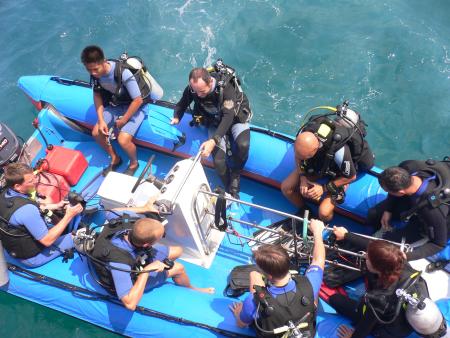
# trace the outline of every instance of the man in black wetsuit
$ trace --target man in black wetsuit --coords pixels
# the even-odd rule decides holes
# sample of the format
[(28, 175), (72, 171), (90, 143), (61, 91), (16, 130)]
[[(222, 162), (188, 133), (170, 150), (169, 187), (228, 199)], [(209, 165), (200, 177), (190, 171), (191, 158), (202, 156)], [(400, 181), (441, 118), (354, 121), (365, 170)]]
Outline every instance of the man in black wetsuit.
[[(225, 190), (235, 197), (239, 198), (240, 182), (240, 174), (248, 158), (250, 141), (250, 131), (248, 123), (252, 115), (247, 97), (243, 92), (236, 77), (216, 67), (215, 71), (210, 72), (204, 68), (194, 68), (189, 75), (189, 84), (185, 89), (182, 97), (175, 107), (172, 123), (177, 125), (193, 100), (194, 101), (193, 118), (191, 125), (202, 125), (208, 128), (209, 139), (201, 145), (202, 155), (206, 157), (212, 154), (216, 171), (225, 186)], [(231, 69), (222, 64), (220, 65), (226, 69)]]
[[(379, 182), (382, 188), (388, 192), (388, 198), (368, 211), (367, 224), (372, 226), (375, 230), (381, 228), (386, 231), (383, 235), (384, 239), (399, 242), (404, 238), (410, 244), (423, 239), (425, 243), (414, 248), (412, 252), (407, 252), (407, 260), (413, 260), (428, 257), (439, 252), (446, 246), (449, 233), (448, 228), (450, 224), (449, 205), (445, 200), (448, 196), (443, 195), (444, 190), (450, 186), (450, 167), (448, 163), (428, 160), (427, 162), (410, 160), (402, 162), (398, 167), (390, 167), (383, 171), (379, 178)], [(341, 227), (337, 227), (334, 231), (338, 240), (345, 238), (355, 243), (355, 235), (349, 233)], [(391, 220), (400, 219), (400, 216), (410, 216), (405, 227), (393, 229), (390, 224)], [(357, 240), (362, 247), (368, 244), (358, 236)]]
[[(282, 192), (287, 199), (293, 204), (299, 208), (304, 207), (304, 198), (319, 201), (320, 201), (319, 212), (319, 218), (324, 221), (330, 221), (333, 216), (333, 212), (336, 204), (344, 201), (345, 195), (345, 191), (349, 184), (356, 179), (357, 170), (370, 169), (373, 165), (373, 155), (366, 141), (361, 137), (362, 146), (354, 146), (349, 142), (344, 144), (335, 150), (326, 144), (330, 143), (319, 136), (323, 124), (320, 124), (315, 131), (307, 129), (298, 134), (294, 146), (296, 167), (286, 179), (282, 182), (281, 187)], [(316, 182), (316, 180), (323, 177), (330, 179), (326, 184)], [(326, 158), (331, 158), (326, 168), (322, 169), (325, 162)], [(355, 153), (350, 149), (355, 149), (361, 153), (355, 158)], [(345, 130), (344, 128), (341, 133), (344, 134)], [(331, 133), (328, 139), (333, 137)]]

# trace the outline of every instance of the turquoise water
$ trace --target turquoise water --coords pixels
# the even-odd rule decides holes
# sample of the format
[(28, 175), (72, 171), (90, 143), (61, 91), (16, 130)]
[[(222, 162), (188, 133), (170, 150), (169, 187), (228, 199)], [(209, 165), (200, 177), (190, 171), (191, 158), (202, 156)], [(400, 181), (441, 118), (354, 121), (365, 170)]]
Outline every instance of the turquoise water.
[[(179, 97), (187, 82), (187, 74), (193, 66), (208, 65), (218, 57), (238, 69), (255, 114), (253, 123), (291, 134), (295, 134), (302, 117), (308, 109), (318, 105), (335, 105), (348, 98), (355, 109), (361, 112), (369, 127), (368, 138), (376, 155), (378, 166), (394, 165), (406, 158), (439, 158), (449, 154), (450, 140), (448, 130), (450, 126), (450, 24), (448, 20), (450, 2), (433, 0), (427, 1), (410, 0), (381, 2), (356, 0), (338, 1), (325, 0), (319, 1), (200, 1), (58, 1), (0, 0), (0, 43), (2, 47), (0, 93), (3, 111), (0, 118), (26, 139), (32, 131), (31, 121), (35, 111), (15, 84), (20, 75), (51, 74), (87, 80), (87, 75), (78, 57), (86, 44), (100, 44), (109, 57), (117, 57), (123, 50), (142, 57), (165, 90), (165, 100), (174, 101)], [(40, 336), (65, 336), (88, 337), (110, 335), (103, 330), (13, 297), (0, 294), (0, 336), (28, 337), (41, 330)]]

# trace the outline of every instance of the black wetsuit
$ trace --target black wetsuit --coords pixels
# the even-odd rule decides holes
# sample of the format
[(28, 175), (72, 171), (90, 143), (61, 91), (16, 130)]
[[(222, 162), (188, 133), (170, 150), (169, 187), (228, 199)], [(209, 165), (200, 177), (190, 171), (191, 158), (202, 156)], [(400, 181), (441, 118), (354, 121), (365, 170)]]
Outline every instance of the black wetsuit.
[[(233, 176), (239, 176), (241, 170), (244, 166), (248, 158), (250, 142), (250, 129), (245, 117), (251, 115), (248, 99), (244, 93), (238, 91), (234, 86), (231, 81), (226, 84), (221, 93), (216, 78), (214, 90), (205, 97), (201, 99), (188, 85), (185, 89), (181, 98), (174, 109), (174, 117), (181, 119), (190, 104), (194, 101), (194, 107), (193, 116), (201, 116), (199, 123), (211, 128), (213, 134), (211, 138), (215, 140), (217, 146), (212, 153), (216, 170), (223, 182), (226, 190), (233, 193), (239, 191), (239, 186), (233, 186)], [(214, 74), (211, 75), (215, 78)]]
[[(355, 328), (352, 338), (361, 338), (366, 337), (371, 334), (377, 337), (389, 338), (398, 337), (407, 337), (414, 331), (406, 319), (404, 309), (400, 310), (398, 317), (390, 324), (383, 324), (378, 321), (370, 307), (366, 305), (362, 298), (359, 302), (341, 294), (334, 294), (329, 299), (329, 303), (340, 314), (345, 316), (351, 320)], [(396, 283), (390, 287), (388, 292), (392, 291), (392, 295), (390, 299), (396, 300), (394, 293), (397, 285), (401, 284), (415, 272), (408, 264), (404, 269), (401, 276), (401, 281)], [(367, 277), (368, 285), (367, 290), (371, 292), (384, 290), (377, 285), (377, 276), (368, 272)], [(417, 290), (421, 290), (421, 292), (428, 296), (428, 291), (424, 282), (419, 282), (422, 284), (416, 283)], [(382, 313), (378, 312), (378, 316), (387, 321), (393, 318), (393, 316), (383, 317)], [(393, 308), (397, 304), (394, 303)], [(377, 308), (376, 304), (374, 307)]]
[[(445, 248), (449, 235), (450, 219), (449, 214), (450, 208), (447, 204), (443, 204), (435, 209), (428, 205), (418, 210), (416, 215), (412, 216), (404, 228), (397, 228), (384, 234), (383, 238), (397, 242), (401, 242), (403, 236), (407, 243), (411, 244), (428, 236), (429, 240), (428, 242), (416, 248), (411, 252), (407, 253), (408, 260), (414, 260), (431, 256), (437, 253)], [(396, 197), (388, 194), (387, 199), (369, 210), (367, 224), (372, 226), (375, 230), (381, 226), (381, 217), (385, 211), (392, 212), (392, 220), (398, 220), (401, 213), (409, 210), (418, 203), (420, 196), (408, 196)], [(426, 186), (421, 195), (426, 195), (436, 187), (437, 183), (434, 179), (427, 180), (432, 175), (425, 173), (419, 172), (419, 161), (406, 161), (398, 165), (410, 173), (421, 178)]]

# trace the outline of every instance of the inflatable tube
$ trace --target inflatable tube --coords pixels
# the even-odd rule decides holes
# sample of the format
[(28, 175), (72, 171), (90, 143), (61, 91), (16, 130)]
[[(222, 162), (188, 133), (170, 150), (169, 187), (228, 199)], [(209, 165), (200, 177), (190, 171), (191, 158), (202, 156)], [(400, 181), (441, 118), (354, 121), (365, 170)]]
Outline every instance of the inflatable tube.
[[(56, 259), (41, 267), (29, 270), (11, 257), (6, 257), (11, 272), (7, 292), (52, 308), (124, 335), (136, 337), (152, 336), (169, 337), (217, 337), (254, 336), (253, 330), (236, 327), (234, 317), (227, 307), (234, 301), (220, 294), (226, 285), (229, 272), (237, 265), (248, 264), (251, 256), (250, 249), (241, 237), (225, 236), (209, 269), (184, 261), (185, 268), (195, 286), (214, 286), (217, 292), (212, 296), (176, 286), (169, 282), (144, 294), (137, 312), (130, 312), (98, 286), (92, 278), (85, 261), (77, 253), (70, 263), (62, 263), (60, 259)], [(88, 168), (73, 189), (91, 197), (90, 207), (100, 203), (96, 194), (99, 183), (98, 174), (109, 163), (109, 159), (84, 128), (92, 128), (97, 119), (92, 97), (92, 91), (87, 83), (48, 76), (31, 76), (19, 78), (19, 85), (32, 100), (48, 104), (39, 113), (39, 121), (50, 143), (81, 151), (88, 162)], [(242, 182), (241, 197), (244, 201), (262, 205), (287, 212), (295, 211), (282, 196), (278, 186), (294, 167), (293, 138), (258, 127), (252, 127), (250, 155)], [(197, 154), (200, 144), (208, 137), (205, 128), (190, 128), (187, 115), (176, 128), (168, 125), (173, 113), (173, 104), (161, 101), (146, 106), (147, 119), (138, 130), (134, 141), (141, 146), (138, 152), (141, 170), (151, 155), (156, 154), (151, 173), (163, 178), (180, 158), (187, 158)], [(386, 195), (379, 186), (375, 173), (362, 173), (349, 187), (346, 200), (340, 211), (360, 219), (364, 218), (369, 208), (384, 199)], [(319, 309), (317, 337), (334, 337), (338, 325), (349, 322), (339, 316), (326, 313), (330, 307), (320, 305)], [(234, 216), (261, 225), (270, 225), (281, 218), (263, 211), (243, 207), (233, 210)], [(42, 136), (36, 131), (29, 140), (32, 164), (45, 155)], [(239, 234), (251, 236), (250, 227), (233, 223), (234, 230)], [(212, 170), (205, 169), (209, 184), (213, 187), (219, 183)], [(339, 224), (355, 229), (355, 223), (337, 215)], [(96, 214), (88, 220), (94, 224), (103, 224), (104, 216)], [(173, 147), (181, 135), (187, 138), (174, 152)], [(127, 164), (123, 164), (118, 171), (123, 171)]]

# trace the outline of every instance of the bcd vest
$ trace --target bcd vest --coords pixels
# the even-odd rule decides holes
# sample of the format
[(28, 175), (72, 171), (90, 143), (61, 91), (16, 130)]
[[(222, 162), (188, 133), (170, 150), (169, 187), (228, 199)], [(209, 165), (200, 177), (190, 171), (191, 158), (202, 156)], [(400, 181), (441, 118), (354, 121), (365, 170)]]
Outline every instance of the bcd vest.
[(400, 166), (410, 163), (419, 168), (419, 170), (414, 175), (429, 177), (435, 176), (436, 186), (432, 191), (422, 194), (414, 207), (407, 211), (401, 214), (401, 218), (405, 220), (409, 219), (413, 215), (417, 213), (421, 209), (425, 207), (437, 208), (444, 204), (450, 203), (450, 161), (435, 161), (430, 159), (426, 161), (406, 161), (400, 164)]
[(144, 103), (147, 103), (151, 101), (150, 97), (151, 89), (149, 82), (145, 80), (144, 74), (147, 70), (142, 61), (136, 57), (132, 57), (139, 60), (143, 68), (137, 69), (131, 66), (124, 59), (109, 59), (107, 60), (115, 63), (114, 75), (114, 79), (116, 83), (116, 88), (114, 93), (112, 93), (101, 86), (99, 79), (92, 76), (90, 78), (90, 82), (94, 92), (100, 93), (102, 97), (103, 103), (105, 106), (110, 105), (114, 106), (121, 105), (130, 104), (133, 100), (130, 96), (123, 82), (122, 76), (125, 69), (130, 70), (136, 81), (139, 87)]
[(346, 144), (349, 148), (352, 159), (356, 168), (369, 170), (374, 164), (374, 159), (373, 154), (367, 142), (364, 138), (366, 136), (365, 123), (360, 119), (356, 126), (350, 127), (345, 126), (337, 120), (332, 120), (326, 115), (320, 115), (318, 116), (312, 116), (308, 122), (300, 129), (300, 132), (312, 132), (318, 139), (321, 145), (317, 153), (313, 158), (301, 162), (302, 168), (307, 176), (319, 176), (317, 177), (329, 176), (333, 177), (337, 175), (337, 168), (334, 162), (334, 157), (336, 152)]
[(4, 247), (11, 256), (20, 259), (27, 259), (35, 256), (41, 252), (45, 247), (45, 246), (35, 239), (23, 225), (14, 226), (9, 223), (11, 217), (16, 210), (28, 204), (34, 204), (39, 210), (39, 205), (30, 199), (18, 196), (7, 198), (6, 195), (7, 189), (6, 189), (0, 193), (0, 238)]
[[(91, 261), (101, 285), (108, 291), (115, 294), (115, 287), (111, 273), (111, 269), (107, 267), (109, 263), (113, 262), (118, 263), (122, 263), (130, 266), (134, 270), (136, 266), (136, 261), (129, 252), (115, 246), (111, 242), (112, 238), (118, 233), (124, 231), (131, 230), (133, 224), (136, 219), (123, 218), (114, 220), (107, 224), (105, 224), (103, 229), (96, 239), (94, 247), (90, 255), (96, 259), (100, 260), (102, 263), (91, 260)], [(137, 277), (136, 273), (130, 273), (133, 283)]]
[(233, 110), (235, 111), (235, 116), (234, 123), (248, 123), (253, 115), (250, 109), (248, 99), (240, 86), (241, 85), (240, 81), (233, 68), (226, 65), (219, 59), (216, 63), (207, 69), (210, 74), (216, 81), (216, 85), (213, 92), (209, 94), (204, 98), (200, 98), (195, 92), (191, 90), (191, 93), (193, 97), (194, 103), (194, 118), (199, 118), (195, 114), (200, 114), (205, 120), (206, 118), (205, 124), (211, 124), (216, 127), (219, 124), (222, 117), (222, 110), (224, 102), (223, 95), (224, 90), (230, 86), (235, 93), (235, 98)]
[[(265, 311), (261, 303), (261, 296), (255, 292), (254, 296), (254, 300), (259, 310), (257, 322), (259, 327), (266, 331), (271, 331), (282, 326), (287, 325), (288, 321), (292, 321), (295, 325), (299, 325), (298, 321), (304, 317), (309, 312), (310, 314), (305, 321), (309, 324), (306, 328), (301, 330), (304, 334), (308, 334), (313, 338), (315, 333), (315, 314), (316, 308), (314, 302), (314, 296), (312, 287), (309, 281), (305, 276), (292, 276), (292, 278), (296, 284), (296, 288), (295, 292), (290, 292), (274, 297), (268, 292), (267, 288), (262, 288), (265, 294), (264, 298), (269, 307), (273, 308), (270, 314)], [(281, 337), (283, 334), (275, 335), (266, 334), (256, 327), (257, 337)]]
[[(375, 289), (367, 292), (365, 297), (363, 297), (363, 315), (367, 315), (367, 311), (372, 311), (368, 305), (369, 302), (380, 318), (384, 321), (389, 321), (393, 319), (395, 315), (396, 308), (399, 303), (399, 299), (395, 293), (398, 288), (404, 288), (418, 272), (412, 268), (409, 264), (406, 264), (402, 272), (398, 281), (386, 289)], [(413, 330), (413, 329), (406, 319), (404, 308), (402, 303), (402, 309), (393, 323), (387, 325), (380, 323), (375, 329), (373, 333), (377, 336), (384, 337), (404, 337), (410, 334)], [(428, 297), (428, 289), (425, 280), (419, 276), (418, 279), (411, 287), (407, 288), (408, 293), (421, 297)]]

